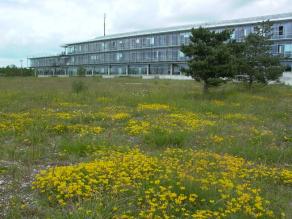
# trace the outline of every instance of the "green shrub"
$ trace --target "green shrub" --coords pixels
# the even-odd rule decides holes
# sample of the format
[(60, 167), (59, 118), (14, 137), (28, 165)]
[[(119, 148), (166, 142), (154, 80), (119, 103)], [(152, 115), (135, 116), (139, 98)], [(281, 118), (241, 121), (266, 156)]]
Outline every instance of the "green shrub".
[(77, 76), (81, 77), (85, 77), (86, 75), (86, 69), (85, 68), (81, 66), (81, 67), (78, 68), (77, 72)]
[(73, 81), (72, 86), (72, 91), (77, 94), (78, 94), (88, 89), (87, 88), (87, 87), (83, 81)]
[(0, 69), (0, 76), (9, 77), (27, 77), (34, 76), (34, 70), (30, 68), (18, 68), (15, 66), (9, 66), (1, 68)]

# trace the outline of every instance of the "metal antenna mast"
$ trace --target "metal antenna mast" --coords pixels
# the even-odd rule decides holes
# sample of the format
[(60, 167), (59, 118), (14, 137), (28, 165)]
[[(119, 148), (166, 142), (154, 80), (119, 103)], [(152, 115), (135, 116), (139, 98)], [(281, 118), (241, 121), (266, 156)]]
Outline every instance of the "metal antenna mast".
[(106, 14), (104, 14), (104, 37), (106, 34)]

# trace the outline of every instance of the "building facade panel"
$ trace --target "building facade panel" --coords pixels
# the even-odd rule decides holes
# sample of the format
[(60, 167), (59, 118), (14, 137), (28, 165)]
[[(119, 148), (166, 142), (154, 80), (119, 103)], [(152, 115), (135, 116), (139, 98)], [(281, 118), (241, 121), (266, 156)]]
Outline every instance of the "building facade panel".
[(292, 13), (276, 15), (269, 16), (219, 22), (212, 24), (206, 24), (157, 30), (107, 36), (84, 42), (71, 43), (64, 46), (64, 52), (58, 56), (29, 58), (31, 67), (37, 70), (39, 74), (48, 75), (76, 75), (79, 68), (82, 67), (86, 69), (87, 75), (115, 74), (120, 75), (169, 74), (181, 74), (181, 66), (186, 66), (187, 59), (181, 51), (181, 45), (185, 45), (190, 42), (191, 28), (202, 26), (214, 31), (221, 31), (225, 29), (229, 29), (234, 30), (232, 38), (238, 41), (243, 41), (248, 34), (254, 32), (256, 25), (265, 20), (271, 20), (273, 23), (273, 37), (272, 35), (273, 44), (271, 51), (274, 55), (283, 54), (283, 64), (292, 67)]

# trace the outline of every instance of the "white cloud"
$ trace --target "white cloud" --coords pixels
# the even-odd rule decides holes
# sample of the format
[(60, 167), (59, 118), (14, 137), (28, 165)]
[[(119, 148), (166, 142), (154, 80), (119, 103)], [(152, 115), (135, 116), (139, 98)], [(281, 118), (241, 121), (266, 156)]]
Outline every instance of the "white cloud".
[(60, 51), (59, 45), (68, 42), (90, 39), (103, 34), (103, 13), (107, 12), (107, 33), (115, 33), (159, 27), (194, 23), (206, 21), (227, 19), (272, 14), (292, 11), (291, 0), (210, 0), (150, 0), (146, 1), (134, 0), (22, 0), (0, 0), (0, 65), (14, 60), (14, 64), (19, 64), (19, 60), (29, 55), (48, 53), (54, 53)]

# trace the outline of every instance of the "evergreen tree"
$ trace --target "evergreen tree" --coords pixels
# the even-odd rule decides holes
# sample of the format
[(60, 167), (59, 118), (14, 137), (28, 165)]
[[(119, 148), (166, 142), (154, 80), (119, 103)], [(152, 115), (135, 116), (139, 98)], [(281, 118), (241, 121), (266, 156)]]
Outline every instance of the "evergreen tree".
[(234, 60), (232, 50), (230, 46), (229, 46), (231, 34), (231, 30), (225, 30), (221, 32), (215, 32), (201, 27), (197, 29), (192, 29), (192, 34), (190, 38), (190, 45), (183, 45), (181, 51), (189, 58), (188, 63), (188, 68), (183, 70), (186, 74), (192, 76), (195, 80), (204, 82), (203, 91), (205, 93), (207, 93), (210, 86), (217, 86), (224, 82), (222, 78), (227, 77), (231, 77), (233, 72), (232, 60)]
[(240, 70), (243, 74), (247, 76), (250, 88), (254, 82), (257, 82), (266, 84), (270, 81), (279, 79), (282, 74), (284, 70), (280, 63), (280, 56), (276, 56), (272, 54), (272, 40), (271, 42), (272, 34), (272, 22), (266, 21), (260, 24), (254, 28), (254, 32), (248, 35), (243, 43), (243, 48), (242, 54), (239, 58), (240, 66)]

